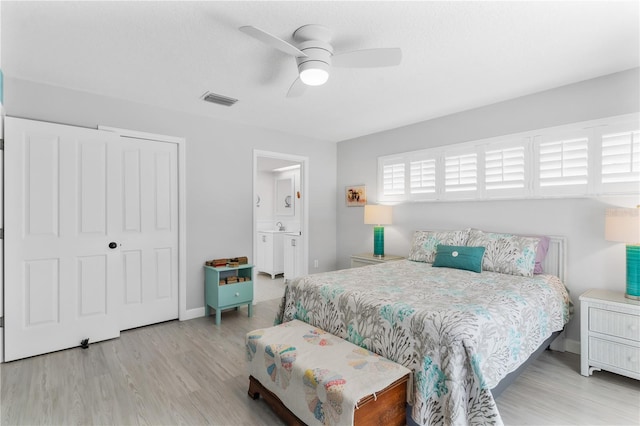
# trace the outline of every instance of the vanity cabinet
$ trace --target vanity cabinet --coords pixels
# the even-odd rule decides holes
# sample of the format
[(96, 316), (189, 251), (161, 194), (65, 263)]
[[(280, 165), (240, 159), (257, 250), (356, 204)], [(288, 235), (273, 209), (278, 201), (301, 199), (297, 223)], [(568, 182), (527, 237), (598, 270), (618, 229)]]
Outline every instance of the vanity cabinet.
[(283, 233), (275, 232), (258, 232), (257, 257), (257, 271), (270, 274), (273, 280), (276, 275), (284, 273), (283, 235)]
[(284, 279), (292, 279), (302, 275), (302, 237), (297, 234), (285, 234), (284, 239)]

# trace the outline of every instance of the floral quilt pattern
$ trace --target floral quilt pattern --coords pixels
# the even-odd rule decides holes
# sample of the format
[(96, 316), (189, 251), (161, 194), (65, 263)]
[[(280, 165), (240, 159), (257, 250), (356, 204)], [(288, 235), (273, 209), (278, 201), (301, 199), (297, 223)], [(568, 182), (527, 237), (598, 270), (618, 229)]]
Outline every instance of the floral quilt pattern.
[(549, 275), (526, 277), (489, 272), (478, 273), (448, 268), (432, 268), (430, 264), (405, 260), (359, 268), (309, 275), (289, 282), (276, 319), (277, 324), (299, 319), (413, 370), (412, 419), (420, 425), (447, 424), (503, 424), (490, 390), (504, 377), (519, 366), (555, 331), (561, 330), (571, 317), (572, 305), (566, 288), (557, 277)]
[[(293, 320), (281, 325), (249, 332), (245, 337), (249, 374), (280, 399), (288, 409), (307, 425), (345, 426), (354, 424), (354, 410), (358, 409), (358, 402), (365, 397), (380, 391), (404, 377), (409, 378), (411, 374), (409, 369), (301, 321)], [(263, 353), (264, 361), (259, 358)]]

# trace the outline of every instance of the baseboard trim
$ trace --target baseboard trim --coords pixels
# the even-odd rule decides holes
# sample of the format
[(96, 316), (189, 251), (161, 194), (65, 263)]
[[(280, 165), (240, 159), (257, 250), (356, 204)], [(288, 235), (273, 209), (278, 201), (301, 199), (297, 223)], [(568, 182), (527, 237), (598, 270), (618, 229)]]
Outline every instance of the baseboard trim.
[(576, 354), (580, 354), (581, 352), (581, 346), (580, 341), (575, 340), (571, 339), (565, 339), (565, 350), (572, 353)]
[(566, 338), (566, 332), (564, 331), (550, 344), (549, 348), (552, 350), (562, 352), (568, 352), (576, 354), (580, 354), (580, 347), (581, 349), (580, 341), (575, 340)]
[(199, 307), (201, 308), (188, 309), (185, 314), (184, 317), (180, 318), (180, 321), (183, 321), (206, 316), (205, 315), (205, 308), (203, 307)]

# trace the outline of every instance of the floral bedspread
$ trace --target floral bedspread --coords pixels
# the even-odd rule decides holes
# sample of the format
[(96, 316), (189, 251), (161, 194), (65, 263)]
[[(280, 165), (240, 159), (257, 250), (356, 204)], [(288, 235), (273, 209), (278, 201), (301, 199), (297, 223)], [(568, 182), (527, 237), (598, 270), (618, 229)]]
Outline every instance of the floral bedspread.
[(299, 319), (405, 366), (413, 371), (412, 419), (420, 425), (449, 424), (503, 424), (490, 390), (504, 377), (519, 366), (555, 331), (561, 330), (571, 317), (572, 307), (567, 290), (557, 277), (549, 275), (523, 277), (484, 271), (480, 273), (446, 268), (432, 268), (431, 264), (404, 260), (364, 267), (310, 275), (289, 282), (275, 324)]

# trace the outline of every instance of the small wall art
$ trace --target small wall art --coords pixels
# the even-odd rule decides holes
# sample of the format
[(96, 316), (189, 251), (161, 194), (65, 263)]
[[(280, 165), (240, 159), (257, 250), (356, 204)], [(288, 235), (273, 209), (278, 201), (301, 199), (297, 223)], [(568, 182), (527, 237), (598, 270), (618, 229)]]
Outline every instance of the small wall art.
[(346, 205), (349, 207), (355, 207), (364, 206), (366, 203), (366, 189), (365, 185), (354, 185), (346, 187)]

